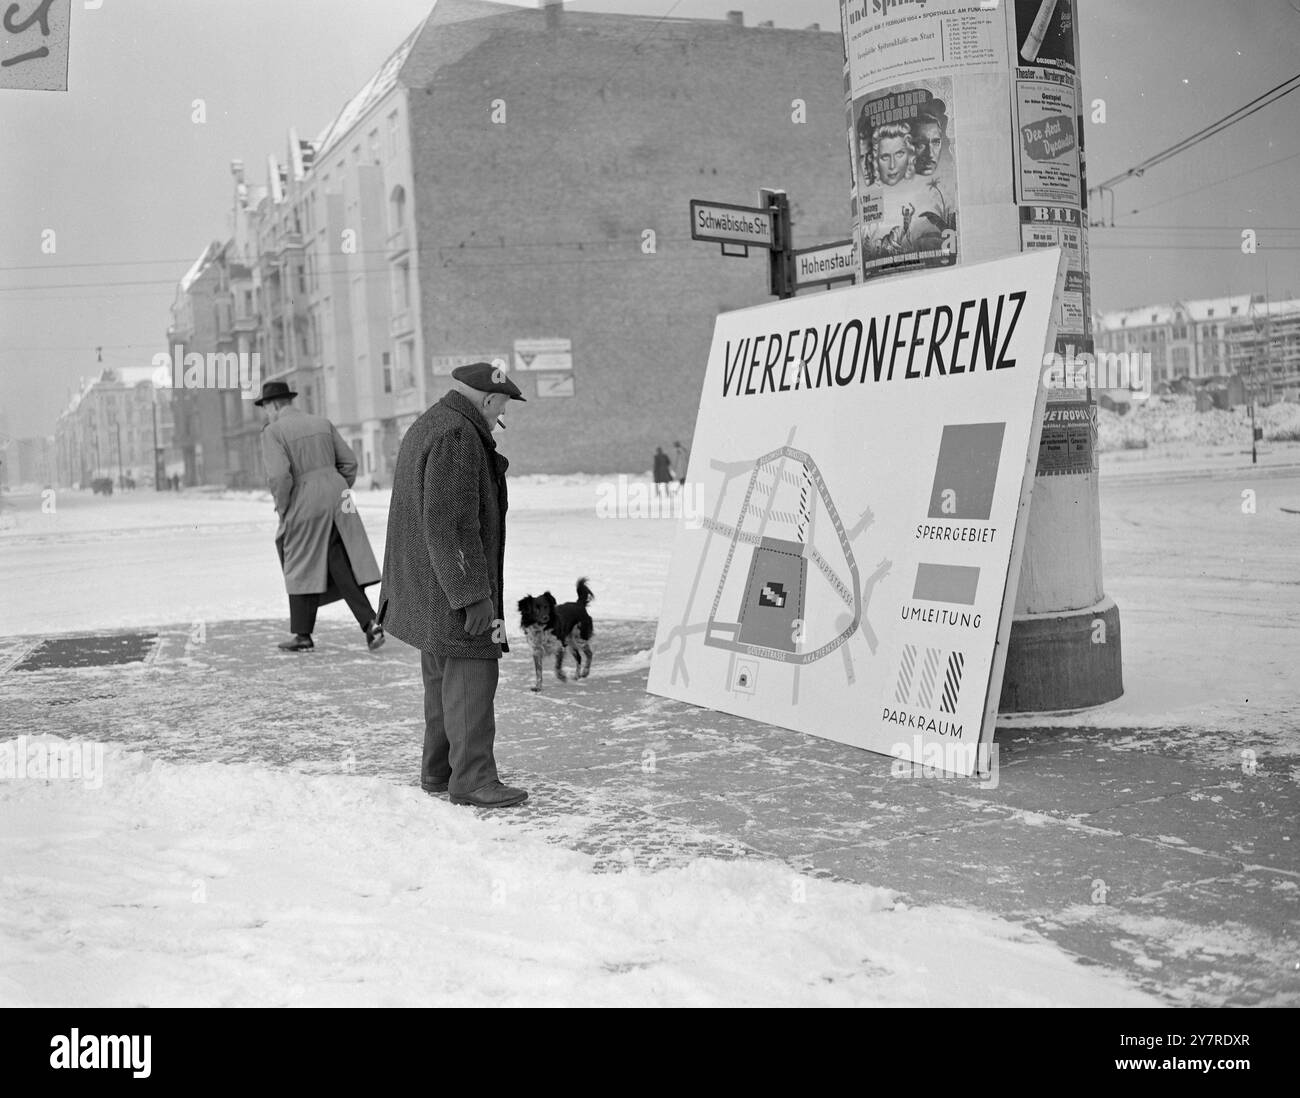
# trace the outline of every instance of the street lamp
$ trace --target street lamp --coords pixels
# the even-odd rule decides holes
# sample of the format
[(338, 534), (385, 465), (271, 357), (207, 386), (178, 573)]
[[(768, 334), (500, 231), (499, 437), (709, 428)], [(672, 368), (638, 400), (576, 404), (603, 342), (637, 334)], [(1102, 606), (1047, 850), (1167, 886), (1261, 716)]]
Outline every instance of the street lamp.
[(163, 473), (162, 449), (159, 445), (158, 436), (158, 417), (156, 397), (157, 391), (155, 387), (152, 391), (152, 411), (154, 450), (154, 469), (155, 491), (162, 491), (161, 481)]
[(116, 434), (117, 448), (118, 480), (118, 486), (119, 490), (125, 490), (125, 480), (123, 474), (121, 446), (121, 425), (118, 419), (114, 417), (114, 425)]

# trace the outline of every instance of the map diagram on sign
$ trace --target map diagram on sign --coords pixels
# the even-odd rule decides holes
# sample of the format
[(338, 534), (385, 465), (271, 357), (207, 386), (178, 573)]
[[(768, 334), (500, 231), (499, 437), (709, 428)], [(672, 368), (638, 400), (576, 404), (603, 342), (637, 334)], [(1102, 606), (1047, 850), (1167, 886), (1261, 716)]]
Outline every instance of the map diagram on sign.
[(720, 477), (712, 515), (701, 519), (705, 538), (681, 621), (669, 627), (657, 650), (661, 654), (673, 651), (671, 683), (691, 683), (686, 654), (688, 639), (699, 637), (704, 646), (731, 652), (725, 689), (741, 694), (754, 694), (765, 665), (788, 664), (794, 671), (793, 692), (797, 701), (799, 669), (840, 652), (847, 683), (855, 682), (852, 652), (847, 642), (860, 630), (871, 653), (877, 650), (878, 640), (867, 618), (867, 607), (876, 584), (890, 572), (891, 561), (882, 559), (870, 576), (861, 577), (853, 545), (872, 525), (873, 515), (868, 507), (846, 528), (813, 456), (793, 446), (794, 430), (785, 444), (751, 460), (709, 462), (709, 475)]

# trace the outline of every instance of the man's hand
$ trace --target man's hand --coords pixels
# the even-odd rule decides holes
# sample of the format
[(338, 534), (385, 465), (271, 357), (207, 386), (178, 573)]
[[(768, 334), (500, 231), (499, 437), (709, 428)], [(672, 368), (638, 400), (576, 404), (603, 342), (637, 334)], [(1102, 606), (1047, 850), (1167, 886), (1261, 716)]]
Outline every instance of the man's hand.
[(465, 609), (466, 618), (464, 629), (469, 635), (478, 635), (488, 632), (492, 626), (494, 615), (494, 608), (491, 599), (483, 599), (469, 605)]

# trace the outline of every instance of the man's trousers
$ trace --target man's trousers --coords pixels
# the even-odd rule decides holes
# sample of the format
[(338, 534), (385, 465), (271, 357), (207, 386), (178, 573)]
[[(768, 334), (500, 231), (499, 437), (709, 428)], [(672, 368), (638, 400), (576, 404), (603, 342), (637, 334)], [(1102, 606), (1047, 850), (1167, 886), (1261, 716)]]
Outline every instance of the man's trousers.
[[(327, 555), (329, 581), (343, 597), (360, 626), (364, 629), (376, 616), (365, 593), (354, 577), (346, 549), (336, 526), (332, 526)], [(317, 612), (322, 598), (320, 594), (288, 595), (290, 608), (290, 631), (296, 634), (309, 635), (314, 631)]]
[(499, 676), (499, 659), (451, 657), (424, 650), (420, 656), (424, 686), (425, 733), (421, 777), (424, 784), (449, 781), (449, 794), (461, 795), (473, 792), (498, 779), (494, 756), (495, 725), (494, 698)]

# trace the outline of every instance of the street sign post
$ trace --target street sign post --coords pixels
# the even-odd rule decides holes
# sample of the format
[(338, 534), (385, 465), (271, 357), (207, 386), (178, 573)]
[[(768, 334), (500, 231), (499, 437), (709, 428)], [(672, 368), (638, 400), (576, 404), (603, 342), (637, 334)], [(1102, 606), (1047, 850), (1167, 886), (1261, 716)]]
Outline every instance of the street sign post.
[(691, 204), (691, 239), (730, 244), (751, 245), (771, 249), (773, 245), (773, 217), (768, 209), (692, 199)]
[(759, 206), (753, 207), (694, 199), (690, 202), (692, 239), (719, 243), (724, 256), (747, 256), (749, 246), (764, 248), (769, 252), (770, 293), (781, 299), (792, 298), (799, 287), (854, 280), (853, 240), (841, 241), (795, 252), (788, 195), (784, 190), (763, 188), (759, 192)]
[(794, 252), (794, 272), (796, 289), (819, 284), (830, 285), (835, 282), (854, 281), (854, 253), (852, 238)]

